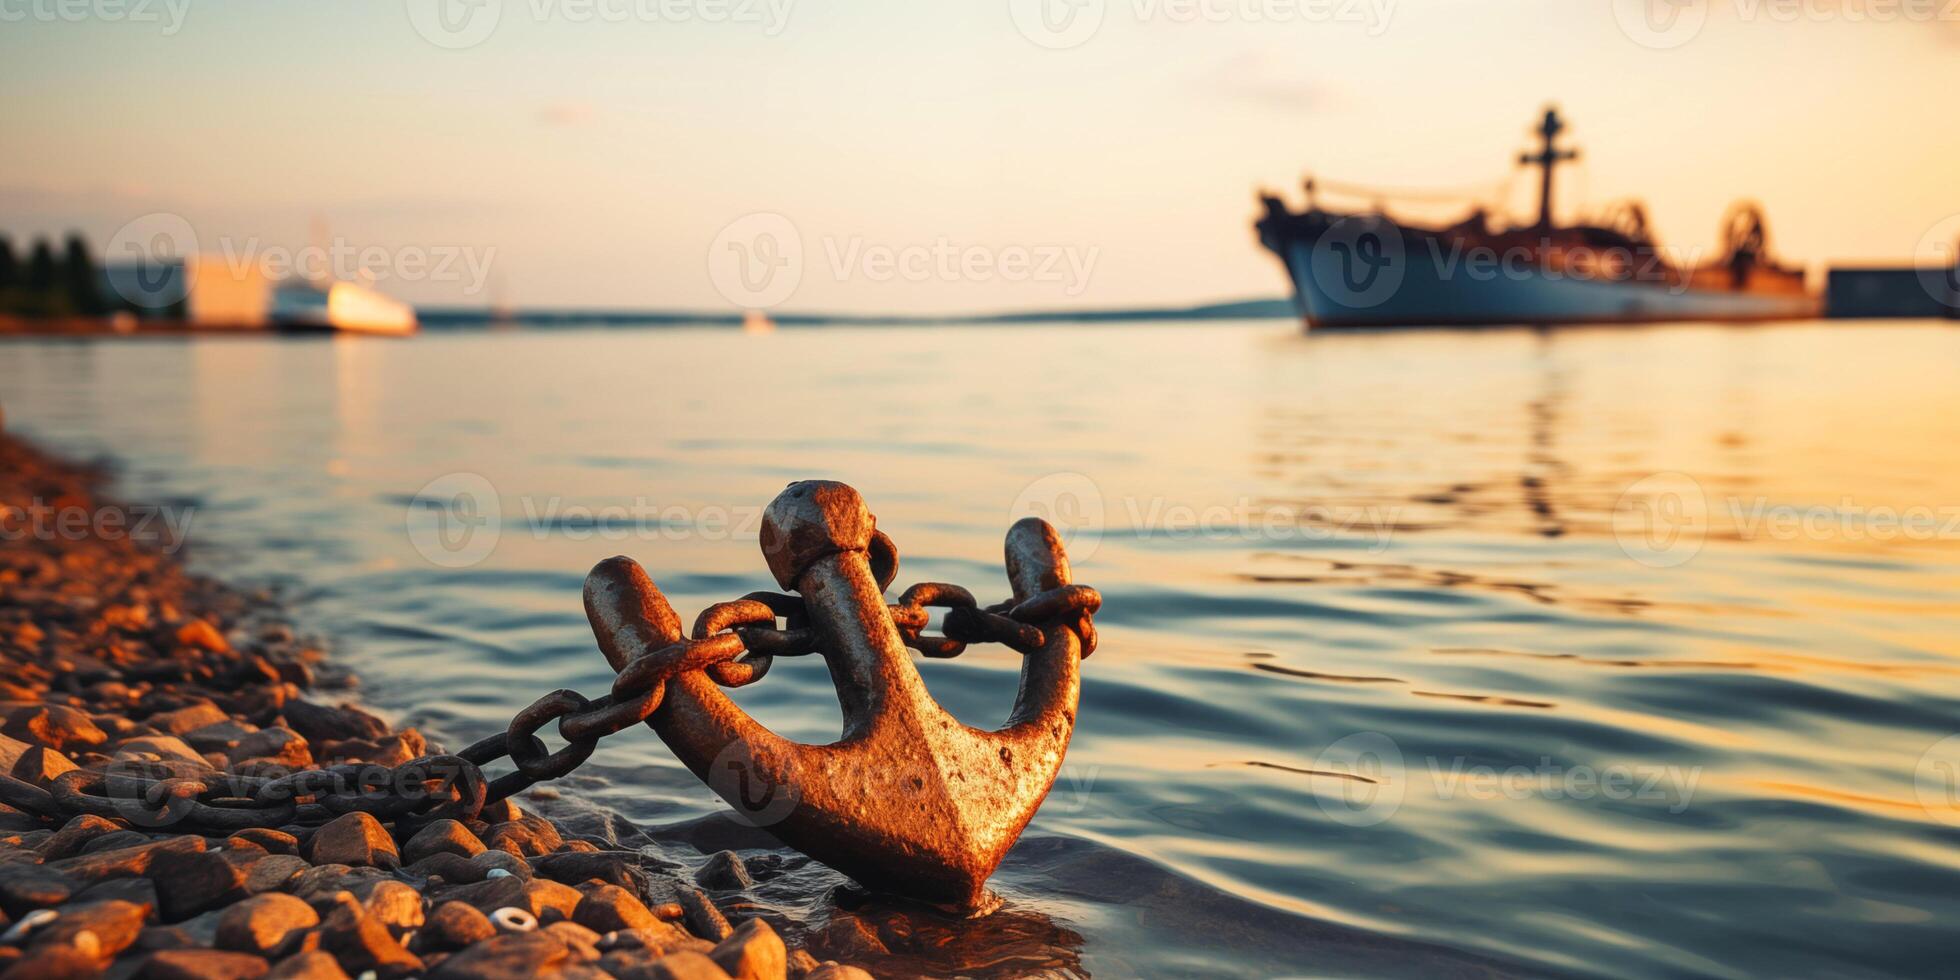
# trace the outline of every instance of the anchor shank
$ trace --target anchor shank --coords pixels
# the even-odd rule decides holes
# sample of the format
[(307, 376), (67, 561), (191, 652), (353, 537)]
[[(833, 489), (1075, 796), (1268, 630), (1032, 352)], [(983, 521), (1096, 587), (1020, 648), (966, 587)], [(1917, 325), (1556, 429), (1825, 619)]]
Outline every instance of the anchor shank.
[(865, 551), (840, 551), (815, 561), (797, 578), (796, 587), (823, 642), (823, 651), (839, 697), (844, 719), (844, 737), (848, 739), (868, 733), (876, 719), (923, 702), (928, 698), (889, 612)]

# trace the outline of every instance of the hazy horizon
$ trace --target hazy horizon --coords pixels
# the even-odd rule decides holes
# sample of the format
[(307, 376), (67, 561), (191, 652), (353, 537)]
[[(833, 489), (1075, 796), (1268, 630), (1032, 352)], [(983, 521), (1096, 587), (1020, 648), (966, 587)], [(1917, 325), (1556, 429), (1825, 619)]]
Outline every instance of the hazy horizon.
[(1662, 242), (1690, 256), (1715, 246), (1720, 215), (1738, 197), (1764, 203), (1776, 252), (1796, 263), (1903, 261), (1960, 233), (1960, 187), (1949, 178), (1960, 135), (1939, 124), (1938, 101), (1960, 82), (1960, 23), (1944, 4), (1684, 3), (1673, 21), (1628, 19), (1640, 5), (1284, 0), (998, 2), (870, 11), (804, 0), (484, 0), (370, 8), (272, 6), (202, 0), (0, 0), (0, 78), (14, 94), (0, 110), (14, 153), (0, 160), (0, 228), (16, 237), (81, 231), (100, 250), (132, 222), (158, 212), (183, 217), (201, 251), (254, 256), (320, 241), (379, 251), (386, 290), (421, 305), (723, 310), (738, 308), (710, 266), (756, 228), (791, 229), (801, 244), (800, 277), (754, 303), (781, 311), (920, 315), (1187, 305), (1285, 295), (1284, 277), (1250, 231), (1260, 187), (1299, 203), (1302, 173), (1393, 188), (1509, 188), (1512, 212), (1528, 209), (1529, 181), (1513, 164), (1542, 105), (1559, 103), (1585, 156), (1562, 173), (1561, 212), (1567, 219), (1627, 196), (1644, 199)]

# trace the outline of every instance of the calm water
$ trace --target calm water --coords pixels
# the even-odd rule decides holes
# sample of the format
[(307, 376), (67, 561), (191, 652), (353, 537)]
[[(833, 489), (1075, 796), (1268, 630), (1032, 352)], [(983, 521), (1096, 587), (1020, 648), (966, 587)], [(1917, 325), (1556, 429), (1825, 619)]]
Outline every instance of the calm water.
[[(948, 579), (1001, 598), (1000, 533), (1034, 507), (1071, 526), (1078, 578), (1103, 590), (1102, 648), (1086, 666), (1080, 723), (1062, 779), (999, 877), (1006, 910), (976, 925), (860, 908), (898, 953), (885, 968), (972, 974), (1862, 976), (1950, 973), (1960, 920), (1960, 811), (1953, 807), (1960, 706), (1960, 329), (1928, 324), (1298, 337), (1286, 326), (818, 330), (757, 337), (710, 331), (429, 334), (409, 342), (228, 340), (0, 345), (0, 391), (8, 427), (125, 464), (127, 496), (194, 503), (194, 555), (202, 567), (248, 582), (276, 581), (364, 678), (364, 698), (456, 742), (492, 731), (537, 694), (562, 685), (598, 694), (610, 676), (579, 611), (582, 574), (597, 558), (624, 552), (643, 561), (684, 613), (768, 584), (753, 516), (791, 478), (830, 476), (859, 486), (905, 557), (899, 580)], [(647, 731), (612, 738), (565, 788), (567, 798), (611, 808), (669, 840), (725, 838), (716, 802)], [(477, 473), (496, 489), (502, 534), (480, 564), (444, 568), (418, 553), (406, 517), (418, 488), (447, 473)], [(787, 662), (738, 698), (771, 727), (809, 741), (835, 737), (839, 714), (819, 663)], [(936, 696), (969, 723), (996, 725), (1012, 699), (1018, 656), (983, 651), (921, 667)], [(761, 904), (835, 939), (830, 873), (803, 867), (762, 888)]]

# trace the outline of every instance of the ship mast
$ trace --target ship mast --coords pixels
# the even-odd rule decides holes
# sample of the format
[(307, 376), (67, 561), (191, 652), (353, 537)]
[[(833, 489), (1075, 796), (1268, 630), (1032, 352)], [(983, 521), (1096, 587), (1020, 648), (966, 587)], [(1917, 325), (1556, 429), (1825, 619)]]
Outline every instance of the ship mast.
[(1559, 149), (1555, 144), (1566, 125), (1555, 107), (1548, 107), (1539, 126), (1534, 132), (1542, 139), (1542, 147), (1539, 152), (1522, 154), (1519, 159), (1520, 165), (1534, 165), (1541, 168), (1540, 206), (1537, 228), (1548, 229), (1552, 226), (1552, 191), (1554, 171), (1557, 164), (1578, 158), (1578, 150)]

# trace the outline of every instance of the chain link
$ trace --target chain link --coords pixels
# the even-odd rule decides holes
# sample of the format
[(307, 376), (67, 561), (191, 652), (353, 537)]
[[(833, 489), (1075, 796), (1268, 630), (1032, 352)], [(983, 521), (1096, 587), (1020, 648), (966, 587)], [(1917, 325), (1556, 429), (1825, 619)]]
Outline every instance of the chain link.
[[(660, 708), (669, 682), (685, 672), (702, 671), (723, 687), (742, 687), (763, 679), (776, 658), (817, 654), (823, 646), (800, 597), (776, 592), (753, 592), (738, 599), (709, 606), (696, 619), (690, 637), (638, 657), (619, 671), (608, 694), (593, 700), (569, 690), (552, 691), (516, 714), (506, 729), (452, 754), (429, 755), (395, 766), (344, 764), (271, 777), (221, 773), (184, 763), (119, 763), (110, 771), (75, 770), (55, 779), (46, 793), (11, 778), (0, 785), (0, 801), (54, 819), (89, 813), (155, 826), (176, 824), (207, 831), (317, 824), (356, 810), (406, 829), (441, 819), (471, 820), (488, 807), (536, 784), (568, 776), (589, 758), (601, 739), (644, 722)], [(905, 645), (935, 659), (957, 657), (973, 643), (997, 643), (1027, 655), (1044, 648), (1054, 628), (1076, 632), (1083, 658), (1093, 653), (1096, 640), (1092, 619), (1102, 600), (1087, 586), (1069, 584), (1020, 601), (981, 607), (969, 591), (954, 584), (928, 582), (912, 585), (888, 609)], [(888, 590), (899, 566), (896, 548), (882, 532), (876, 532), (867, 555), (881, 590)], [(565, 745), (553, 753), (537, 734), (554, 720)], [(482, 767), (507, 757), (516, 770), (488, 781)], [(926, 635), (933, 608), (945, 609), (941, 635)]]

